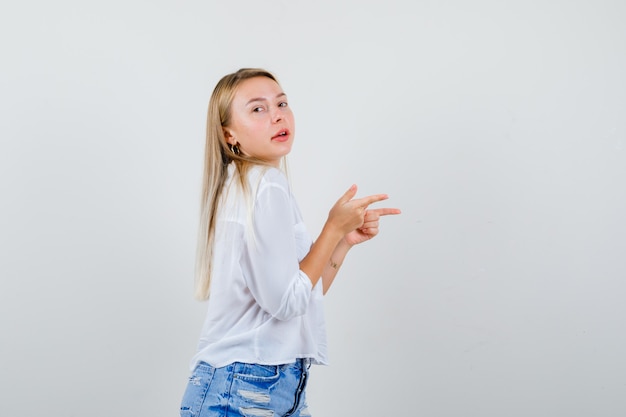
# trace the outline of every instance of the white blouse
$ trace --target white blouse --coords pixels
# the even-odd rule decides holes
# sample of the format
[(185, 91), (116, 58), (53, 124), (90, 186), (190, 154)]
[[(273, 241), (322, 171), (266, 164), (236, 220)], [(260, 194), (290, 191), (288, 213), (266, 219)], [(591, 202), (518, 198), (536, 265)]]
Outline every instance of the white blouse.
[(253, 167), (248, 176), (252, 199), (248, 201), (240, 190), (234, 164), (228, 166), (228, 174), (217, 219), (210, 294), (206, 319), (202, 331), (197, 352), (191, 363), (192, 370), (200, 360), (218, 368), (236, 362), (276, 365), (294, 362), (298, 358), (309, 358), (316, 364), (327, 364), (327, 349), (321, 278), (313, 289), (310, 280), (299, 268), (299, 263), (309, 251), (312, 240), (305, 227), (302, 217), (284, 174), (276, 168)]

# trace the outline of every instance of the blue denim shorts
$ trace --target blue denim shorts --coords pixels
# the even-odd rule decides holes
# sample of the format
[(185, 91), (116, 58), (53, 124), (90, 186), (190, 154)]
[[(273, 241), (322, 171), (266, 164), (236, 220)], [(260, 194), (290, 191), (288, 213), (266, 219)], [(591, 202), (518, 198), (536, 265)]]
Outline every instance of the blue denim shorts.
[(221, 368), (215, 368), (203, 362), (199, 363), (191, 374), (181, 405), (180, 412), (181, 417), (282, 417), (302, 417), (309, 416), (305, 392), (310, 364), (309, 359), (300, 359), (294, 363), (282, 365), (267, 365), (249, 364), (236, 362)]

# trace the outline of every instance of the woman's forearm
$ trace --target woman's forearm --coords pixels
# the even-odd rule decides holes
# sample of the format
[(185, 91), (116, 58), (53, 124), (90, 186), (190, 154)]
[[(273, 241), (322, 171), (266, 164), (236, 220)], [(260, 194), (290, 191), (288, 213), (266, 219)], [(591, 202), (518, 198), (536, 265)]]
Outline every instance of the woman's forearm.
[(323, 292), (325, 295), (332, 284), (348, 252), (352, 246), (350, 245), (342, 238), (336, 246), (324, 268), (322, 274)]
[[(302, 260), (299, 264), (300, 270), (308, 276), (313, 286), (316, 285), (329, 265), (329, 260), (342, 239), (342, 233), (327, 224), (323, 229), (318, 238), (312, 245), (310, 251)], [(324, 285), (324, 293), (327, 289), (325, 283)]]

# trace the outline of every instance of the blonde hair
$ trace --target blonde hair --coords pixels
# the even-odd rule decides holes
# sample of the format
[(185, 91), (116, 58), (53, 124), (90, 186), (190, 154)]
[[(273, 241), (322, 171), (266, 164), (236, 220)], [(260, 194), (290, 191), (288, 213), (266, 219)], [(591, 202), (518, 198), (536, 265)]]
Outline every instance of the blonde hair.
[(208, 108), (204, 165), (203, 182), (201, 200), (201, 209), (196, 261), (195, 282), (195, 297), (200, 300), (205, 300), (209, 297), (212, 266), (213, 249), (215, 237), (216, 218), (220, 200), (227, 176), (227, 168), (230, 163), (235, 163), (239, 186), (245, 195), (249, 196), (250, 192), (247, 180), (247, 174), (252, 165), (269, 165), (265, 161), (233, 151), (227, 142), (222, 128), (229, 126), (231, 119), (231, 105), (238, 86), (247, 79), (258, 77), (266, 77), (278, 83), (277, 79), (268, 71), (256, 68), (243, 68), (234, 73), (224, 76), (217, 84), (211, 96)]

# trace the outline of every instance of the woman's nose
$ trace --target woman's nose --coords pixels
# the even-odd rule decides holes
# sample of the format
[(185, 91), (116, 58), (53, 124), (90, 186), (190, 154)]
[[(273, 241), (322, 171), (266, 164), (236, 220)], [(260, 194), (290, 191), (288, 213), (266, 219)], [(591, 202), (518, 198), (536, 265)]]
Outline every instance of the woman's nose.
[(281, 110), (277, 108), (273, 110), (275, 111), (274, 112), (272, 116), (273, 122), (276, 123), (282, 120), (282, 115), (280, 111)]

